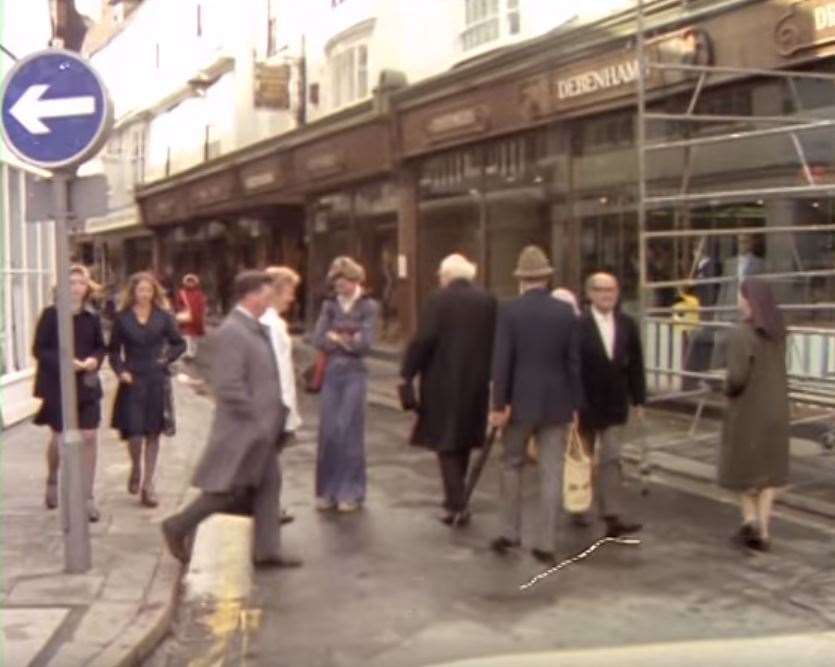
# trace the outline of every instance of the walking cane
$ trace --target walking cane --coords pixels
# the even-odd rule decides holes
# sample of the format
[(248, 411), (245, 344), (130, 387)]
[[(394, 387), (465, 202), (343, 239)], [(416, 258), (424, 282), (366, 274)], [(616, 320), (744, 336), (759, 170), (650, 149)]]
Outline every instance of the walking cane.
[(453, 525), (457, 526), (461, 525), (468, 511), (469, 502), (476, 485), (489, 458), (491, 450), (497, 435), (498, 429), (494, 427), (489, 431), (487, 439), (478, 457), (475, 461), (468, 474), (465, 489), (463, 506), (461, 510), (456, 513), (453, 518)]

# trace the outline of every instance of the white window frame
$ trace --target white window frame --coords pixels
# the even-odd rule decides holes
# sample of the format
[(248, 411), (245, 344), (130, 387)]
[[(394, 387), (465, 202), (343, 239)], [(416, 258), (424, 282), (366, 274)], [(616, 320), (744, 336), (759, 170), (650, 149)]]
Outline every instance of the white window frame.
[(326, 47), (329, 87), (329, 105), (333, 111), (366, 100), (371, 94), (370, 75), (370, 45), (374, 22), (370, 20), (332, 39)]
[[(476, 51), (507, 36), (511, 37), (521, 34), (521, 23), (520, 0), (464, 0), (464, 28), (460, 35), (460, 42), (462, 51), (467, 52)], [(515, 22), (516, 29), (512, 30)]]

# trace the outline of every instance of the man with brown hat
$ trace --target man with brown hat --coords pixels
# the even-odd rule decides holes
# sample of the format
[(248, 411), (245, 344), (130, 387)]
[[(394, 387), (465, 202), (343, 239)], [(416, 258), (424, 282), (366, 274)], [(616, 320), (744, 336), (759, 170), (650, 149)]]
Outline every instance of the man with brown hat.
[(551, 297), (548, 286), (553, 270), (544, 251), (535, 246), (528, 246), (521, 252), (514, 275), (519, 279), (521, 296), (500, 308), (497, 325), (493, 372), (493, 408), (490, 424), (503, 430), (504, 452), (502, 474), (502, 532), (490, 545), (500, 555), (521, 544), (521, 476), (528, 438), (535, 435), (539, 446), (540, 486), (540, 525), (537, 543), (532, 550), (534, 557), (547, 564), (553, 564), (557, 520), (561, 505), (564, 447), (568, 425), (575, 419), (582, 397), (576, 317), (570, 305)]

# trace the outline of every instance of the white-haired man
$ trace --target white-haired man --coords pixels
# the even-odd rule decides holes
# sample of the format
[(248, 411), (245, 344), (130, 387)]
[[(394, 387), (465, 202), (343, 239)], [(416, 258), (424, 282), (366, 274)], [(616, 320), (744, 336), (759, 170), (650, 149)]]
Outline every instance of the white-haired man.
[(407, 348), (401, 371), (405, 386), (411, 387), (415, 377), (420, 376), (418, 420), (411, 438), (412, 444), (428, 448), (437, 453), (443, 482), (445, 513), (440, 520), (447, 525), (465, 525), (470, 517), (465, 511), (465, 480), (471, 449), (484, 445), (488, 409), (490, 372), (496, 312), (496, 300), (484, 290), (473, 283), (477, 267), (458, 253), (444, 258), (439, 271), (440, 289), (428, 299), (422, 310), (418, 332)]

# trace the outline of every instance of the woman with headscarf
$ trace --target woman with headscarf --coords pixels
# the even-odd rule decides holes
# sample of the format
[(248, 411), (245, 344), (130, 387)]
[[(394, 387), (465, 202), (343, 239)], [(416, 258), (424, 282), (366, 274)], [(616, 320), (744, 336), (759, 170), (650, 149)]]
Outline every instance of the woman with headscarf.
[(336, 295), (325, 300), (314, 331), (313, 341), (316, 348), (327, 355), (327, 364), (321, 391), (321, 401), (316, 472), (316, 507), (322, 511), (335, 508), (342, 512), (356, 511), (366, 498), (366, 466), (364, 444), (367, 369), (363, 359), (373, 345), (378, 312), (378, 304), (364, 293), (365, 270), (349, 257), (341, 256), (334, 260), (328, 273), (328, 281)]
[[(100, 318), (88, 304), (92, 289), (89, 273), (82, 265), (73, 265), (69, 272), (69, 288), (73, 315), (74, 357), (73, 363), (75, 374), (78, 424), (83, 444), (83, 466), (88, 518), (92, 522), (99, 521), (100, 515), (94, 501), (94, 486), (97, 452), (97, 431), (100, 423), (102, 390), (98, 372), (106, 353)], [(58, 473), (60, 462), (60, 448), (59, 441), (63, 426), (60, 374), (60, 358), (57, 309), (51, 305), (42, 312), (36, 328), (33, 353), (38, 362), (34, 390), (35, 396), (42, 399), (42, 404), (34, 419), (34, 424), (49, 426), (50, 432), (47, 453), (47, 474), (45, 504), (49, 510), (58, 507)]]
[(169, 428), (166, 424), (166, 387), (170, 374), (169, 366), (181, 356), (186, 346), (173, 315), (169, 312), (168, 305), (163, 289), (151, 273), (141, 272), (130, 277), (122, 302), (122, 309), (115, 318), (108, 348), (110, 363), (119, 380), (113, 411), (112, 426), (127, 443), (131, 466), (127, 487), (131, 495), (140, 494), (141, 505), (155, 508), (159, 503), (154, 488), (154, 478), (161, 434)]
[(776, 489), (787, 485), (789, 464), (789, 409), (785, 358), (786, 336), (783, 318), (768, 284), (755, 278), (747, 278), (741, 284), (739, 306), (742, 321), (729, 335), (727, 345), (727, 369), (726, 390), (728, 405), (724, 422), (718, 470), (718, 481), (721, 486), (741, 494), (743, 525), (735, 536), (735, 541), (752, 549), (767, 551), (770, 545), (769, 526)]

